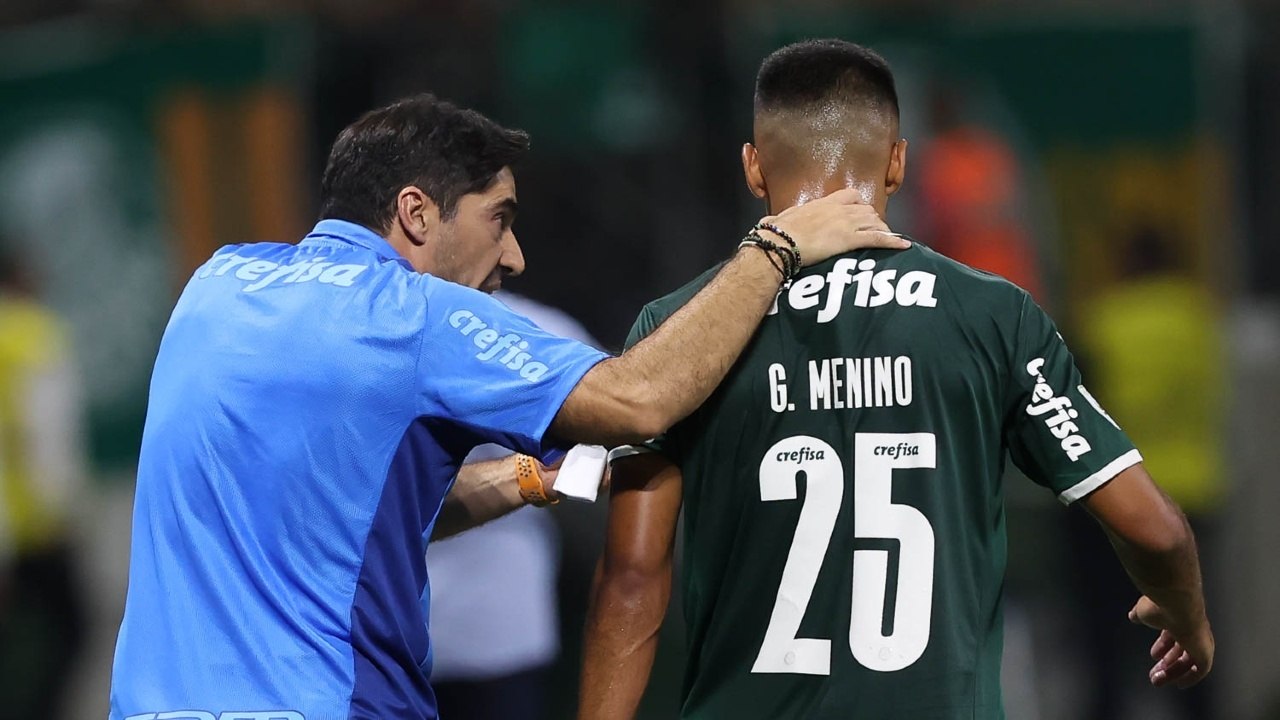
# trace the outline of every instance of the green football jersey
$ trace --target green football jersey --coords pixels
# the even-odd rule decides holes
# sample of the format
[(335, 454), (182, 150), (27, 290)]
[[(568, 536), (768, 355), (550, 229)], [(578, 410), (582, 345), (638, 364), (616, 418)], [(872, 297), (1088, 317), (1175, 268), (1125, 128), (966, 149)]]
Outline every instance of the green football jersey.
[[(685, 522), (683, 593), (689, 642), (682, 717), (701, 720), (790, 718), (902, 720), (984, 720), (1004, 718), (999, 681), (1002, 649), (1001, 600), (1006, 558), (1003, 470), (1007, 452), (1026, 475), (1070, 504), (1141, 459), (1129, 440), (1085, 389), (1071, 355), (1053, 323), (1023, 290), (996, 276), (969, 268), (917, 244), (905, 251), (868, 250), (842, 255), (808, 269), (783, 293), (727, 379), (699, 410), (650, 445), (682, 468)], [(654, 329), (711, 279), (712, 270), (684, 288), (645, 307), (628, 340), (630, 346)]]

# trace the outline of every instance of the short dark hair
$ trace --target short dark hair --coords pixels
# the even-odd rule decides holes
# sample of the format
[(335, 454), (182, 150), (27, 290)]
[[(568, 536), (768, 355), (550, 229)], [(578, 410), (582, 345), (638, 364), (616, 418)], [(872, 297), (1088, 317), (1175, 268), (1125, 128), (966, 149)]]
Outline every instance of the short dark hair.
[(835, 102), (848, 107), (858, 107), (868, 110), (891, 111), (891, 117), (896, 120), (899, 112), (898, 99), (894, 79), (888, 63), (880, 55), (865, 47), (839, 39), (812, 39), (785, 46), (775, 51), (763, 61), (757, 77), (755, 93), (755, 111), (804, 111)]
[(476, 111), (462, 108), (429, 94), (419, 94), (367, 113), (340, 132), (331, 149), (321, 181), (320, 217), (348, 220), (384, 233), (390, 228), (396, 213), (396, 197), (405, 186), (415, 185), (433, 199), (445, 220), (452, 217), (462, 196), (485, 189), (502, 169), (513, 164), (529, 149), (529, 136), (523, 131), (505, 128)]

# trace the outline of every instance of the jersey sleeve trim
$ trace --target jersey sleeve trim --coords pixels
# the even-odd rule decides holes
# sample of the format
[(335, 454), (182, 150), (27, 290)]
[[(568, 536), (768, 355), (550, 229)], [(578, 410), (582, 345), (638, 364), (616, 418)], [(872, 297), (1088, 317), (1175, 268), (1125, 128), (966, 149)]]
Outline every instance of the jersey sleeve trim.
[(1065, 505), (1069, 505), (1086, 496), (1103, 485), (1124, 470), (1142, 461), (1142, 456), (1136, 448), (1121, 455), (1093, 474), (1059, 494), (1058, 499)]
[(608, 453), (607, 462), (610, 466), (616, 461), (624, 458), (657, 452), (654, 449), (643, 445), (624, 445), (613, 449)]

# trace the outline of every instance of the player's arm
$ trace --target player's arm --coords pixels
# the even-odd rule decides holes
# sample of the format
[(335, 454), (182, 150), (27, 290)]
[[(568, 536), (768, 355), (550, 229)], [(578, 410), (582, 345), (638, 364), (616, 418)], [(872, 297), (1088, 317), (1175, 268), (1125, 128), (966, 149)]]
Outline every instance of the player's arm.
[(1057, 492), (1064, 504), (1079, 501), (1100, 521), (1133, 581), (1143, 594), (1129, 618), (1162, 631), (1151, 651), (1155, 663), (1148, 675), (1155, 686), (1173, 683), (1186, 687), (1199, 681), (1211, 668), (1214, 648), (1201, 590), (1199, 566), (1193, 536), (1180, 509), (1157, 488), (1141, 464), (1141, 455), (1121, 429), (1086, 388), (1064, 340), (1046, 314), (1023, 293), (1018, 320), (1016, 355), (1011, 365), (1010, 421), (1005, 434), (1012, 459), (1029, 477)]
[(1088, 510), (1103, 526), (1127, 572), (1144, 595), (1130, 612), (1130, 619), (1161, 631), (1151, 650), (1152, 659), (1156, 661), (1149, 673), (1150, 681), (1157, 686), (1172, 683), (1184, 688), (1199, 682), (1211, 670), (1215, 649), (1214, 638), (1206, 615), (1197, 550), (1192, 531), (1181, 509), (1156, 486), (1140, 462), (1128, 468), (1082, 500)]
[(658, 635), (668, 604), (672, 582), (672, 561), (676, 527), (682, 499), (682, 478), (679, 468), (658, 454), (644, 454), (617, 461), (612, 470), (609, 520), (605, 546), (597, 571), (587, 620), (579, 699), (579, 720), (626, 720), (633, 717), (646, 687), (654, 659)]
[(1143, 594), (1129, 617), (1162, 631), (1151, 651), (1155, 663), (1148, 674), (1153, 685), (1175, 683), (1184, 687), (1199, 681), (1209, 671), (1213, 658), (1213, 639), (1205, 613), (1194, 537), (1180, 509), (1157, 488), (1141, 464), (1141, 456), (1121, 429), (1087, 390), (1063, 339), (1047, 315), (1024, 295), (1019, 320), (1017, 359), (1012, 364), (1012, 422), (1007, 436), (1012, 459), (1032, 478), (1056, 491), (1063, 502), (1081, 501), (1101, 523), (1133, 581)]
[[(741, 248), (706, 287), (648, 337), (618, 357), (600, 362), (587, 372), (566, 399), (551, 426), (551, 434), (560, 439), (613, 446), (642, 441), (660, 434), (700, 405), (717, 386), (742, 351), (777, 294), (781, 277), (767, 254), (753, 247)], [(844, 189), (825, 198), (789, 209), (772, 220), (798, 243), (803, 263), (810, 264), (859, 247), (906, 248), (910, 243), (886, 234), (887, 228), (869, 206), (857, 204), (858, 194)]]
[[(467, 463), (461, 467), (454, 484), (441, 507), (431, 537), (433, 541), (451, 536), (498, 518), (524, 505), (516, 477), (516, 455), (511, 455), (500, 459)], [(548, 466), (537, 463), (544, 486), (554, 496), (553, 489), (559, 465)]]

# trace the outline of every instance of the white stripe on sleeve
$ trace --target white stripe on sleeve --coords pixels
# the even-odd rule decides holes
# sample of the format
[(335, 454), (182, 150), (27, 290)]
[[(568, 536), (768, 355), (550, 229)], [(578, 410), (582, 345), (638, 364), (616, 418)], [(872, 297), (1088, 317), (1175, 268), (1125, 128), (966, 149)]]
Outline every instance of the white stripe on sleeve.
[(1059, 494), (1058, 499), (1064, 504), (1068, 505), (1096, 490), (1124, 470), (1142, 461), (1142, 457), (1137, 449), (1133, 449), (1121, 455), (1096, 472)]

